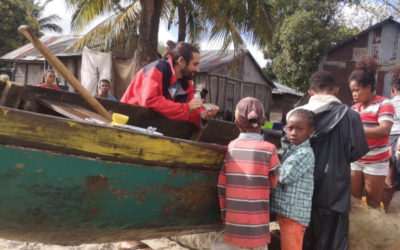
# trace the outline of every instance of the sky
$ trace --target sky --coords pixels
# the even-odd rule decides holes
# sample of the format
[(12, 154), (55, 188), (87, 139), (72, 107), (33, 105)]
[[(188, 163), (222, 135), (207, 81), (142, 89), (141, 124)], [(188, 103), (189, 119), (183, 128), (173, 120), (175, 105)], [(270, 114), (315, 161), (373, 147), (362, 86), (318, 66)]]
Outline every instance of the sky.
[[(55, 22), (64, 29), (63, 35), (71, 34), (70, 25), (71, 18), (72, 12), (69, 11), (65, 3), (65, 0), (54, 0), (48, 4), (44, 12), (44, 16), (55, 14), (61, 17), (62, 20)], [(166, 44), (166, 41), (170, 40), (177, 41), (177, 29), (175, 28), (170, 31), (167, 30), (167, 25), (161, 22), (159, 29), (159, 42)], [(262, 51), (257, 47), (248, 44), (247, 48), (261, 67), (264, 67), (267, 61), (264, 59)], [(205, 42), (201, 42), (199, 47), (203, 50), (212, 49), (216, 50), (220, 48), (219, 44)], [(94, 23), (83, 30), (82, 34), (86, 33), (97, 24), (104, 19), (97, 19)], [(45, 35), (58, 35), (60, 34), (54, 33), (45, 32)]]
[[(342, 10), (341, 16), (346, 25), (352, 27), (357, 27), (361, 30), (365, 29), (371, 25), (376, 23), (387, 17), (388, 15), (387, 9), (381, 5), (378, 10), (381, 16), (377, 18), (359, 8), (345, 6)], [(44, 16), (55, 14), (59, 15), (62, 19), (58, 23), (64, 30), (63, 34), (72, 34), (70, 28), (70, 24), (72, 12), (67, 7), (64, 0), (54, 0), (48, 4), (44, 12)], [(165, 23), (161, 22), (159, 29), (159, 42), (166, 44), (166, 41), (171, 40), (175, 41), (177, 38), (177, 28), (173, 27), (170, 32), (167, 30), (167, 26)], [(266, 65), (267, 60), (265, 60), (261, 49), (248, 43), (247, 44), (247, 48), (262, 68)], [(208, 41), (204, 41), (199, 44), (202, 50), (212, 49), (215, 50), (219, 49), (221, 45), (214, 42), (208, 43)], [(104, 17), (95, 21), (80, 33), (84, 34), (91, 30), (94, 26), (104, 19)], [(368, 1), (372, 8), (378, 5), (376, 0), (372, 0)], [(59, 35), (56, 33), (45, 33), (45, 35)], [(45, 0), (41, 0), (43, 3)]]

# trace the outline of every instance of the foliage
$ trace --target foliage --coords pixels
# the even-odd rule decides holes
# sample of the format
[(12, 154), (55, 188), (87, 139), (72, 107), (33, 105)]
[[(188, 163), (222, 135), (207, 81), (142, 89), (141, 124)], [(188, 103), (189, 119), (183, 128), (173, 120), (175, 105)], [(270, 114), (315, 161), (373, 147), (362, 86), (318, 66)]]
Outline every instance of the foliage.
[(58, 25), (54, 22), (61, 20), (61, 19), (58, 15), (54, 14), (49, 16), (43, 16), (43, 13), (48, 3), (52, 2), (54, 0), (47, 0), (42, 4), (40, 6), (40, 1), (38, 0), (37, 1), (33, 0), (29, 0), (30, 3), (33, 7), (32, 13), (34, 17), (38, 20), (40, 27), (41, 31), (49, 31), (58, 33), (62, 33), (63, 29)]
[[(226, 50), (232, 42), (235, 48), (245, 48), (245, 43), (241, 35), (248, 37), (252, 43), (262, 46), (266, 45), (272, 31), (272, 27), (270, 18), (271, 8), (267, 0), (222, 1), (208, 0), (164, 0), (162, 6), (156, 6), (162, 9), (161, 18), (170, 25), (174, 24), (183, 25), (190, 42), (196, 44), (202, 39), (206, 38), (213, 39), (220, 41)], [(111, 17), (104, 22), (97, 26), (82, 39), (75, 47), (75, 49), (82, 49), (84, 45), (98, 46), (101, 50), (108, 51), (119, 41), (126, 39), (122, 34), (130, 34), (129, 39), (136, 39), (138, 27), (141, 25), (139, 21), (142, 16), (148, 14), (141, 11), (141, 7), (140, 1), (130, 0), (126, 1), (110, 0), (67, 0), (70, 7), (74, 12), (72, 19), (72, 28), (77, 31), (82, 29), (97, 17), (103, 15), (111, 14)], [(158, 33), (154, 39), (158, 40)], [(183, 8), (183, 13), (178, 11)]]
[[(333, 0), (327, 1), (310, 0), (296, 1), (292, 1), (290, 6), (283, 6), (281, 1), (275, 0), (276, 6), (274, 32), (272, 42), (267, 48), (265, 52), (267, 58), (274, 58), (274, 64), (272, 70), (273, 74), (277, 77), (278, 81), (299, 90), (304, 91), (308, 88), (308, 80), (312, 73), (318, 69), (318, 63), (322, 55), (331, 48), (358, 33), (358, 29), (351, 29), (339, 24), (336, 18), (342, 2)], [(283, 9), (278, 9), (281, 5)]]
[(10, 51), (19, 47), (27, 42), (26, 38), (21, 35), (17, 30), (20, 25), (25, 24), (29, 25), (32, 29), (36, 35), (40, 36), (41, 34), (39, 31), (39, 24), (35, 17), (32, 15), (32, 11), (35, 7), (31, 2), (23, 0), (2, 0), (0, 4), (0, 18), (1, 16), (0, 34), (3, 34), (0, 37), (0, 55), (3, 55)]

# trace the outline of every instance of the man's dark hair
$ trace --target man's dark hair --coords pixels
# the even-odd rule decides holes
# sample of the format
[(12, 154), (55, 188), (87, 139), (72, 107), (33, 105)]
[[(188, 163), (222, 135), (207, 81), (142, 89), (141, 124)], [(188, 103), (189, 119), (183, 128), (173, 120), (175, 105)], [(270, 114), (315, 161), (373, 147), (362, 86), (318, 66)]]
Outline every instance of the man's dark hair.
[(192, 45), (188, 43), (183, 42), (179, 42), (176, 46), (171, 52), (170, 55), (171, 53), (173, 63), (176, 64), (176, 63), (180, 56), (184, 58), (186, 63), (188, 64), (193, 57), (193, 52), (198, 53), (200, 53), (198, 49)]
[(205, 96), (210, 92), (205, 88), (203, 88), (200, 93), (200, 96), (203, 98), (207, 97)]
[(107, 79), (102, 79), (101, 78), (100, 83), (103, 82), (108, 83), (106, 84), (111, 85), (110, 81)]
[(335, 88), (336, 87), (335, 80), (333, 74), (327, 71), (322, 70), (316, 72), (310, 77), (309, 81), (310, 85), (310, 89), (317, 91), (326, 90), (331, 90)]
[(44, 74), (43, 77), (46, 77), (48, 73), (54, 73), (55, 75), (55, 71), (52, 69), (47, 69)]

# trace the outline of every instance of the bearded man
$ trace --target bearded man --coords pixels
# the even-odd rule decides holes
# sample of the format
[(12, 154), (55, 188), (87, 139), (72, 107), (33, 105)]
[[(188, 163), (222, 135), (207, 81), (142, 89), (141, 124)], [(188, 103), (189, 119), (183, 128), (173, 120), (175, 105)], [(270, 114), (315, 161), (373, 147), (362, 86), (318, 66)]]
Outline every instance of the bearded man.
[(149, 107), (170, 119), (185, 121), (191, 122), (198, 126), (204, 121), (211, 119), (217, 114), (217, 110), (206, 110), (200, 98), (194, 98), (195, 89), (191, 80), (194, 78), (195, 74), (199, 72), (200, 54), (198, 49), (189, 43), (179, 42), (170, 52), (165, 59), (161, 59), (151, 63), (142, 68), (135, 76), (133, 81), (127, 89), (120, 101), (126, 103)]

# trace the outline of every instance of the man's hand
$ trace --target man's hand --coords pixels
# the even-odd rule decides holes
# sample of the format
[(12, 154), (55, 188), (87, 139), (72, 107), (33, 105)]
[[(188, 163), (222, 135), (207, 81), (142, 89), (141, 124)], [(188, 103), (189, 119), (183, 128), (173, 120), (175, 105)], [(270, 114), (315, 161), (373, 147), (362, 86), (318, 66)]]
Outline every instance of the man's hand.
[(205, 120), (209, 120), (213, 118), (217, 115), (218, 111), (218, 109), (210, 109), (212, 110), (207, 110), (203, 111), (200, 115), (201, 119)]
[(202, 101), (200, 100), (202, 99), (194, 98), (189, 102), (189, 108), (190, 112), (192, 112), (197, 109), (202, 107), (203, 105)]

